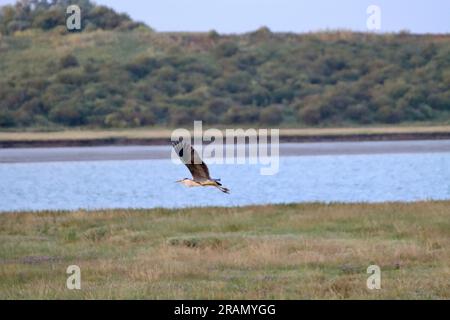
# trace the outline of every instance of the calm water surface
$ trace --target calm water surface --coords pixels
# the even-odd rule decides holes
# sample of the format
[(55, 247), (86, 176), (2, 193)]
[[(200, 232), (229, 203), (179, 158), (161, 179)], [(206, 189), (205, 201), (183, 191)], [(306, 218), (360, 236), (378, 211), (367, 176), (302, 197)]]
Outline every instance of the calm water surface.
[(170, 160), (162, 159), (140, 160), (131, 160), (22, 163), (0, 163), (0, 211), (61, 209), (136, 208), (206, 206), (235, 206), (239, 205), (319, 201), (332, 202), (371, 202), (394, 201), (439, 200), (450, 199), (450, 152), (410, 153), (400, 154), (363, 154), (288, 156), (281, 156), (279, 174), (272, 176), (261, 176), (259, 165), (210, 165), (211, 176), (221, 178), (224, 185), (233, 191), (229, 196), (213, 188), (186, 188), (173, 182), (190, 175), (183, 165), (174, 165)]

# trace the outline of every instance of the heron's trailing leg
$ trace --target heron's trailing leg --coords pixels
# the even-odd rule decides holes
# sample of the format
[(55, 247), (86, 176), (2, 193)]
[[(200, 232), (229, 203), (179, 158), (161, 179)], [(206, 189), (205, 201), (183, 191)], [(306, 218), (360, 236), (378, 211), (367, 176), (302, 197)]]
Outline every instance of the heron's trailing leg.
[(229, 192), (231, 191), (227, 188), (221, 186), (217, 186), (218, 189), (227, 194), (231, 193)]
[(202, 186), (213, 186), (217, 188), (223, 192), (229, 194), (230, 192), (231, 191), (227, 188), (222, 186), (222, 185), (219, 181), (218, 183), (218, 179), (210, 179), (212, 180), (207, 180), (201, 183)]

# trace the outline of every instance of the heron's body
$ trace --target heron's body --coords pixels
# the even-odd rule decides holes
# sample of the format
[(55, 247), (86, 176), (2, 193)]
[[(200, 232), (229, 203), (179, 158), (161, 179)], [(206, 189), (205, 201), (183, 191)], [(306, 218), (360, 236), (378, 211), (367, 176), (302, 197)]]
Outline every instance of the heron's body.
[(186, 186), (187, 187), (198, 187), (203, 185), (201, 184), (200, 183), (190, 179), (188, 179), (187, 178), (182, 180), (176, 181)]
[(203, 187), (212, 186), (217, 188), (225, 193), (229, 193), (229, 189), (222, 186), (219, 179), (212, 179), (209, 174), (209, 171), (206, 165), (200, 158), (196, 151), (191, 146), (186, 143), (178, 142), (174, 142), (173, 146), (177, 154), (185, 165), (191, 173), (193, 177), (193, 179), (186, 178), (182, 180), (176, 181), (188, 187)]
[(217, 181), (213, 180), (196, 181), (191, 179), (186, 179), (188, 178), (179, 181), (179, 182), (188, 187), (210, 186), (220, 186)]

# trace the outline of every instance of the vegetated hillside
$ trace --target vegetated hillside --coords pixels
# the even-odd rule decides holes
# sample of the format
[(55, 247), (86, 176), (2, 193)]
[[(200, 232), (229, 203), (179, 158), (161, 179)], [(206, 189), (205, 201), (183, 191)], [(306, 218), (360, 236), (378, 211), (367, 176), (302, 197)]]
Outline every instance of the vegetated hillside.
[(224, 124), (283, 125), (344, 125), (425, 121), (447, 122), (450, 118), (450, 35), (413, 35), (406, 33), (380, 35), (340, 31), (309, 34), (272, 33), (267, 27), (242, 35), (220, 35), (213, 31), (206, 33), (159, 33), (109, 9), (92, 5), (89, 1), (69, 1), (82, 5), (83, 32), (70, 33), (65, 28), (65, 8), (68, 1), (64, 0), (47, 6), (38, 1), (23, 1), (15, 6), (2, 7), (0, 17), (0, 128), (80, 126), (107, 127), (130, 127), (154, 125), (175, 125), (191, 124), (194, 119), (204, 120), (209, 125)]

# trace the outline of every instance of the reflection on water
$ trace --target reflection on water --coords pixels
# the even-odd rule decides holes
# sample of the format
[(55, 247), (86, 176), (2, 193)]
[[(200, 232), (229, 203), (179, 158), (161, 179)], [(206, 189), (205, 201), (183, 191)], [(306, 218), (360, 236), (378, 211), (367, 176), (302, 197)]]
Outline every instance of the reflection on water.
[(134, 208), (205, 206), (231, 206), (257, 204), (321, 201), (332, 202), (360, 202), (435, 200), (450, 199), (450, 153), (432, 153), (428, 154), (340, 155), (293, 157), (281, 157), (280, 162), (280, 172), (274, 176), (260, 176), (260, 166), (248, 165), (210, 165), (212, 177), (221, 178), (224, 185), (231, 189), (232, 193), (227, 195), (214, 188), (186, 188), (173, 182), (190, 174), (183, 165), (173, 165), (170, 160), (109, 161), (0, 164), (0, 211), (57, 209)]

